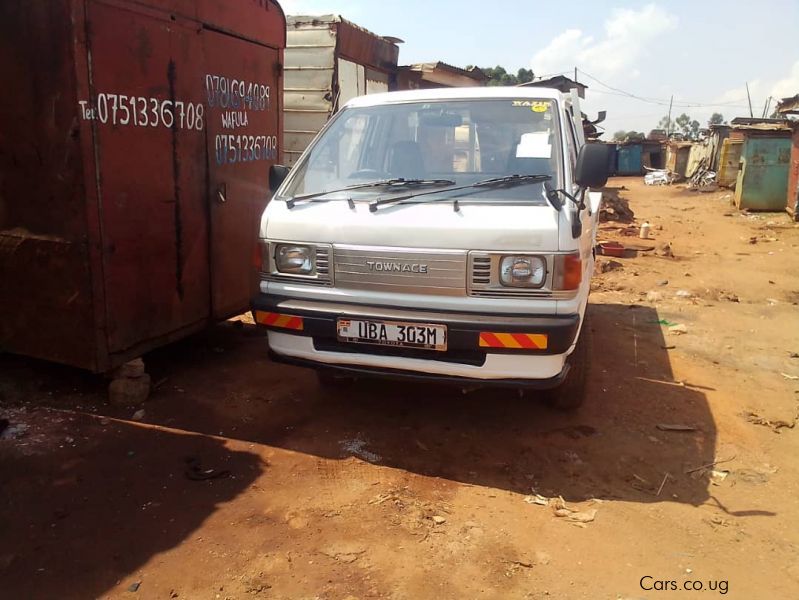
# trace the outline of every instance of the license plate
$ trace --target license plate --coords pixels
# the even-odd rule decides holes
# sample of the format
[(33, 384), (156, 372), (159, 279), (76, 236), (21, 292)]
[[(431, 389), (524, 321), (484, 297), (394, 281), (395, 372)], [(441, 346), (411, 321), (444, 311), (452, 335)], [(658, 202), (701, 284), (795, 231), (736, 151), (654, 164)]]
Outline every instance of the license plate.
[(441, 351), (447, 351), (447, 329), (446, 325), (387, 321), (339, 319), (337, 323), (338, 340), (347, 342), (393, 346)]

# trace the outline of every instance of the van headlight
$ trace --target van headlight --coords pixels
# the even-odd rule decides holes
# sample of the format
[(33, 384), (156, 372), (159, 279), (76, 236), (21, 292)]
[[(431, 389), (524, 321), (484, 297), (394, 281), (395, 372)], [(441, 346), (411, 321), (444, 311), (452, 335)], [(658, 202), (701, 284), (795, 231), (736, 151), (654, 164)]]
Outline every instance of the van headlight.
[(503, 256), (500, 262), (500, 282), (503, 286), (514, 287), (534, 288), (542, 287), (546, 279), (546, 265), (545, 261), (542, 257), (520, 255), (522, 256)]
[(291, 274), (309, 275), (313, 274), (315, 267), (315, 250), (309, 246), (289, 244), (276, 244), (274, 254), (276, 267), (279, 272)]

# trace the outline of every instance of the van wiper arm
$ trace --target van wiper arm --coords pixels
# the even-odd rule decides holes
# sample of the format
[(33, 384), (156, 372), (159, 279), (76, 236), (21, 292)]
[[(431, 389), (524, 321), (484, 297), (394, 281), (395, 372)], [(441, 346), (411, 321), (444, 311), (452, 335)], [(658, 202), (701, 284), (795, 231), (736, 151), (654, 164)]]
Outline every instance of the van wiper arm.
[(442, 186), (453, 185), (457, 182), (449, 179), (416, 179), (392, 178), (357, 184), (336, 189), (295, 196), (286, 200), (287, 207), (291, 209), (299, 202), (309, 200), (329, 194), (375, 187), (408, 187), (433, 186)]
[(380, 207), (395, 204), (412, 198), (444, 192), (454, 191), (478, 188), (511, 187), (528, 184), (544, 182), (548, 181), (552, 179), (551, 175), (538, 174), (536, 175), (512, 175), (501, 177), (482, 180), (471, 184), (453, 187), (440, 190), (433, 190), (425, 192), (411, 193), (384, 199), (377, 199), (369, 204), (369, 208), (371, 212), (376, 212)]

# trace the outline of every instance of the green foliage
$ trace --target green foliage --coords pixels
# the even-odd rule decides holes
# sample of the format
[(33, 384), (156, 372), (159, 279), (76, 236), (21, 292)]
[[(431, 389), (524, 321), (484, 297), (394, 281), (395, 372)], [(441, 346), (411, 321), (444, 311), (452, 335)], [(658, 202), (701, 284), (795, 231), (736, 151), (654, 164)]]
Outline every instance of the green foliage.
[[(668, 116), (664, 116), (658, 123), (658, 129), (669, 130), (670, 133), (679, 133), (686, 139), (690, 139), (694, 140), (699, 138), (699, 131), (701, 127), (700, 122), (692, 118), (684, 112), (669, 122)], [(723, 120), (723, 116), (715, 112), (711, 119), (711, 124), (713, 118), (719, 118)]]
[(620, 130), (615, 132), (613, 136), (613, 141), (620, 142), (635, 140), (642, 140), (646, 138), (646, 134), (632, 130), (628, 131)]
[(709, 125), (719, 124), (723, 124), (725, 122), (724, 119), (723, 115), (720, 113), (713, 113), (710, 118), (708, 124), (709, 122)]
[[(489, 78), (487, 82), (487, 86), (514, 86), (523, 83), (531, 82), (534, 78), (534, 72), (530, 69), (520, 68), (515, 75), (506, 71), (506, 69), (501, 66), (498, 65), (495, 67), (480, 68), (485, 74)], [(471, 69), (471, 64), (467, 69)]]

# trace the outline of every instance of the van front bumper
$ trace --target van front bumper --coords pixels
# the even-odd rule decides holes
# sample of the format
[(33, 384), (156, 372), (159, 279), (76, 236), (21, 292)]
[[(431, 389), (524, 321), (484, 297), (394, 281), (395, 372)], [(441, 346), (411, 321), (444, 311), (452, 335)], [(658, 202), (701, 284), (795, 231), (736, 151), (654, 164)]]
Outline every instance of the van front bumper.
[[(472, 313), (444, 313), (436, 311), (399, 309), (388, 307), (309, 301), (260, 294), (252, 306), (256, 322), (267, 328), (270, 351), (273, 360), (312, 368), (337, 370), (345, 374), (364, 376), (375, 375), (403, 379), (422, 379), (462, 385), (495, 385), (543, 389), (555, 387), (563, 381), (568, 370), (566, 358), (573, 348), (580, 325), (580, 315), (555, 316), (525, 315), (512, 316)], [(447, 325), (447, 351), (411, 349), (344, 342), (337, 339), (337, 322), (339, 318), (412, 322)], [(547, 336), (547, 346), (543, 349), (480, 347), (480, 332), (543, 334)], [(281, 315), (277, 323), (265, 325), (264, 314)]]

